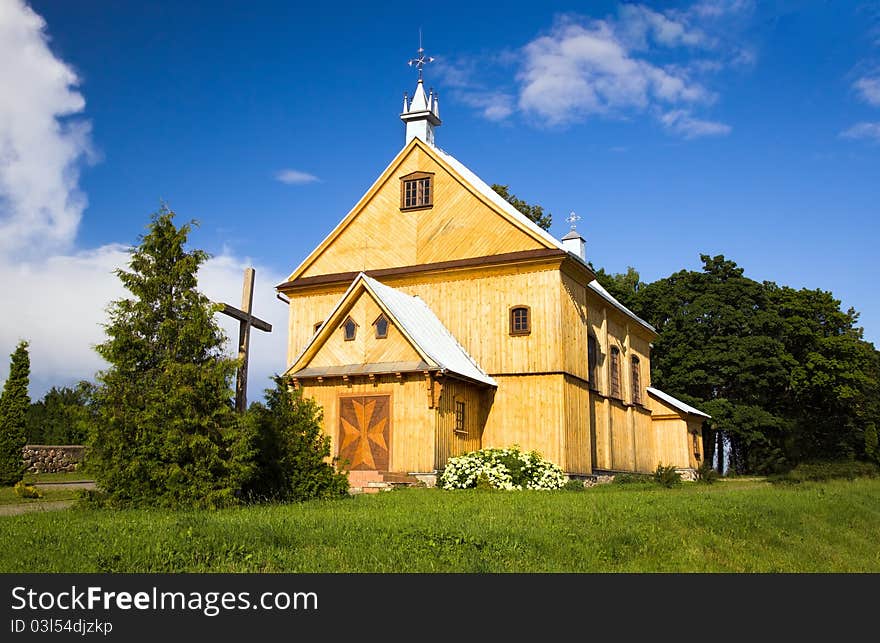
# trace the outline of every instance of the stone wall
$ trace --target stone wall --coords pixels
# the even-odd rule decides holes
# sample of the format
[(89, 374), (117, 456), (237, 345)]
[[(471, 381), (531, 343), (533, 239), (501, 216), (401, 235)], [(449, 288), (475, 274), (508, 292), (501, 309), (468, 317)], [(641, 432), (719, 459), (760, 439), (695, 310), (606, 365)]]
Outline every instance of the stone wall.
[(85, 447), (81, 445), (26, 445), (23, 450), (23, 457), (29, 473), (50, 473), (76, 471), (84, 458)]

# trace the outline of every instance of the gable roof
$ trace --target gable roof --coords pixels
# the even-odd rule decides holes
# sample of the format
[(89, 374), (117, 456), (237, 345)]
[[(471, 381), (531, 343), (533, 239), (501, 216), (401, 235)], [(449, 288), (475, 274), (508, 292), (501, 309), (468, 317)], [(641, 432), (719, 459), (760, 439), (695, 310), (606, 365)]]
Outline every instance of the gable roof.
[(318, 344), (323, 344), (328, 334), (325, 329), (334, 328), (333, 319), (340, 316), (345, 304), (362, 288), (370, 294), (389, 319), (407, 339), (419, 354), (427, 366), (450, 372), (468, 379), (494, 387), (498, 384), (479, 366), (425, 303), (418, 296), (411, 296), (383, 284), (361, 272), (357, 276), (328, 317), (287, 371), (289, 375), (302, 359)]
[(711, 418), (711, 416), (689, 405), (658, 389), (651, 387), (646, 387), (647, 392), (681, 411), (688, 414), (695, 415), (707, 418)]
[[(518, 210), (496, 192), (470, 169), (454, 157), (436, 146), (427, 144), (416, 136), (405, 145), (357, 203), (330, 233), (300, 264), (288, 277), (286, 283), (293, 281), (309, 266), (334, 239), (340, 235), (353, 220), (366, 202), (389, 177), (402, 162), (412, 148), (417, 146), (438, 162), (491, 205), (511, 223), (515, 225), (546, 247), (561, 250), (574, 260), (588, 269), (591, 275), (593, 271), (584, 259), (568, 250), (563, 243)], [(647, 322), (636, 315), (617, 300), (594, 279), (586, 285), (610, 304), (651, 332), (656, 334), (656, 329)]]

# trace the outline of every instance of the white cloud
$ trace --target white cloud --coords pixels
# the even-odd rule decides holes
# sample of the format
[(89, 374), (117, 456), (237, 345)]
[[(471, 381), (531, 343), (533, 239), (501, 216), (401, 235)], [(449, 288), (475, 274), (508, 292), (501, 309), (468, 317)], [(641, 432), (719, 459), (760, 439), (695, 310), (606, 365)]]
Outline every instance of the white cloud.
[(618, 37), (610, 23), (600, 20), (590, 21), (586, 26), (566, 20), (558, 24), (548, 35), (540, 37), (526, 45), (524, 66), (519, 75), (521, 86), (519, 106), (522, 110), (537, 117), (548, 125), (560, 125), (578, 121), (595, 114), (616, 114), (631, 109), (644, 109), (657, 102), (676, 104), (681, 103), (711, 102), (713, 95), (699, 83), (691, 80), (680, 68), (658, 66), (633, 55)]
[(860, 122), (840, 133), (841, 137), (853, 139), (866, 139), (880, 142), (880, 122)]
[(873, 106), (880, 106), (880, 76), (865, 76), (857, 80), (853, 83), (853, 87), (864, 101)]
[(478, 109), (481, 116), (487, 120), (496, 121), (501, 121), (509, 117), (514, 111), (514, 97), (508, 94), (502, 92), (482, 91), (454, 91), (457, 98), (462, 102), (467, 105)]
[(318, 177), (308, 173), (292, 169), (284, 169), (277, 172), (275, 176), (277, 180), (286, 184), (305, 184), (320, 181)]
[(480, 76), (480, 65), (509, 66), (516, 62), (516, 57), (512, 52), (503, 51), (488, 55), (488, 61), (481, 61), (479, 66), (477, 60), (464, 58), (448, 59), (440, 58), (433, 70), (437, 75), (439, 82), (450, 91), (453, 100), (478, 110), (478, 114), (487, 120), (499, 122), (505, 120), (515, 112), (515, 97), (511, 92), (488, 89)]
[[(0, 259), (0, 283), (4, 283), (4, 313), (0, 328), (0, 381), (4, 381), (8, 371), (8, 356), (21, 338), (30, 341), (31, 393), (38, 398), (52, 386), (70, 385), (81, 379), (93, 379), (96, 372), (108, 366), (92, 348), (105, 339), (103, 324), (107, 322), (106, 310), (111, 301), (131, 295), (123, 287), (114, 270), (120, 268), (127, 269), (129, 255), (125, 246), (114, 244), (79, 253), (53, 256), (39, 262), (12, 262)], [(252, 329), (249, 371), (249, 402), (261, 399), (263, 389), (270, 385), (269, 376), (286, 369), (287, 308), (275, 296), (274, 286), (287, 277), (260, 266), (256, 270), (253, 314), (274, 325), (271, 334)], [(240, 307), (243, 270), (251, 262), (225, 254), (206, 261), (199, 272), (199, 288), (212, 300)], [(226, 351), (232, 357), (237, 355), (238, 322), (225, 315), (218, 315), (217, 320), (228, 336)]]
[(740, 14), (754, 10), (754, 0), (702, 0), (696, 3), (690, 8), (689, 12), (703, 18), (720, 18), (732, 14)]
[(54, 56), (49, 48), (45, 21), (20, 0), (0, 1), (0, 69), (0, 163), (0, 253), (35, 256), (51, 250), (68, 249), (72, 243), (87, 199), (77, 187), (81, 162), (93, 158), (89, 122), (69, 118), (84, 111), (84, 98), (75, 88), (79, 82), (76, 73), (66, 64)]
[(666, 47), (686, 46), (691, 47), (708, 45), (710, 41), (706, 34), (698, 28), (692, 26), (680, 16), (672, 17), (657, 12), (643, 5), (625, 4), (619, 8), (619, 18), (615, 29), (632, 46), (644, 49), (648, 47), (649, 39)]
[(709, 136), (721, 136), (729, 134), (732, 128), (726, 124), (718, 122), (703, 120), (693, 117), (689, 110), (677, 109), (665, 113), (660, 116), (661, 123), (669, 130), (687, 139)]
[[(74, 89), (79, 81), (71, 67), (50, 52), (45, 21), (20, 0), (0, 0), (0, 121), (0, 282), (3, 286), (0, 322), (0, 383), (8, 376), (9, 356), (21, 338), (30, 342), (32, 396), (39, 397), (51, 386), (71, 385), (80, 379), (92, 379), (97, 371), (107, 367), (92, 347), (103, 341), (107, 304), (127, 295), (114, 271), (127, 266), (129, 255), (125, 245), (111, 244), (80, 252), (71, 249), (87, 200), (78, 187), (80, 163), (90, 155), (89, 123), (69, 119), (84, 110), (84, 97)], [(286, 368), (287, 308), (275, 298), (274, 286), (287, 276), (257, 267), (254, 313), (274, 325), (272, 334), (253, 331), (249, 384), (250, 400), (260, 399), (262, 390), (270, 385), (269, 376)], [(227, 252), (205, 263), (200, 272), (200, 287), (212, 300), (240, 304), (243, 267), (248, 263)], [(237, 323), (224, 315), (217, 318), (229, 337), (228, 354), (237, 355)], [(300, 179), (315, 180), (312, 176), (296, 172)]]

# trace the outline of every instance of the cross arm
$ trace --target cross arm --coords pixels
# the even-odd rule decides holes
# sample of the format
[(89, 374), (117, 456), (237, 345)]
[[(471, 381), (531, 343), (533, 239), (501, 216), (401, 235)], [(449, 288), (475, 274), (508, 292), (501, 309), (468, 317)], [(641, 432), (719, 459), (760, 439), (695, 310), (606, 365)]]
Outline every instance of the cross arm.
[(271, 324), (238, 309), (228, 304), (222, 303), (223, 308), (220, 312), (246, 323), (249, 322), (252, 327), (265, 332), (271, 332), (272, 328)]

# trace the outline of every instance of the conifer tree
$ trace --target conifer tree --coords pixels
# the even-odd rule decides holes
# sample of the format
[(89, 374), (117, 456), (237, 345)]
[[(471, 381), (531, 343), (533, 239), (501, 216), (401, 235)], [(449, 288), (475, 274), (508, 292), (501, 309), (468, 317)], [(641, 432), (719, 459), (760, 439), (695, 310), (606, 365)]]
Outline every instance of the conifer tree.
[(139, 245), (131, 250), (130, 271), (117, 270), (117, 275), (132, 296), (112, 302), (108, 310), (109, 323), (105, 324), (107, 339), (95, 349), (111, 366), (99, 375), (100, 387), (95, 396), (99, 414), (89, 436), (89, 463), (101, 488), (107, 492), (109, 501), (114, 505), (221, 506), (235, 502), (246, 468), (247, 453), (239, 456), (237, 418), (232, 407), (230, 386), (237, 362), (224, 356), (222, 349), (225, 337), (213, 317), (216, 308), (197, 288), (197, 269), (209, 256), (201, 250), (188, 251), (185, 246), (191, 225), (174, 226), (174, 213), (163, 206), (153, 217)]
[(265, 389), (266, 403), (255, 403), (248, 409), (246, 420), (253, 447), (254, 456), (251, 476), (245, 488), (245, 495), (251, 500), (301, 501), (322, 498), (326, 499), (344, 497), (349, 489), (347, 474), (336, 470), (335, 461), (328, 461), (331, 450), (330, 440), (321, 429), (322, 410), (312, 399), (303, 398), (300, 391), (291, 391), (288, 382), (282, 377), (275, 376), (275, 389)]
[(25, 469), (22, 451), (26, 441), (26, 424), (30, 401), (28, 394), (30, 363), (27, 342), (21, 341), (11, 355), (9, 374), (0, 397), (0, 485), (5, 486), (14, 484), (22, 479)]

